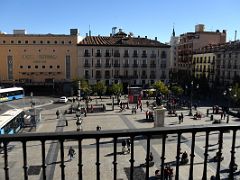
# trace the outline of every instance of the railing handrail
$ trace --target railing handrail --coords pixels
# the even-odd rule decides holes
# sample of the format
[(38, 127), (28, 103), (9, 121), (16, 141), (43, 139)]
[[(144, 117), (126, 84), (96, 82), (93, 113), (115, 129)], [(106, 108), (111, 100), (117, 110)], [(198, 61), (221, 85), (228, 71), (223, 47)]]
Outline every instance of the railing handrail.
[(214, 125), (196, 125), (190, 126), (168, 127), (145, 128), (139, 129), (129, 129), (113, 130), (91, 131), (76, 131), (58, 132), (36, 133), (17, 134), (11, 135), (0, 135), (1, 140), (2, 142), (7, 141), (7, 142), (14, 141), (31, 141), (46, 140), (71, 139), (75, 140), (84, 139), (109, 138), (116, 137), (125, 137), (146, 136), (151, 136), (165, 134), (176, 134), (180, 132), (181, 132), (181, 134), (185, 133), (202, 132), (221, 131), (232, 130), (236, 130), (240, 129), (240, 126), (236, 124), (227, 124), (223, 125), (221, 124), (217, 125), (213, 124)]

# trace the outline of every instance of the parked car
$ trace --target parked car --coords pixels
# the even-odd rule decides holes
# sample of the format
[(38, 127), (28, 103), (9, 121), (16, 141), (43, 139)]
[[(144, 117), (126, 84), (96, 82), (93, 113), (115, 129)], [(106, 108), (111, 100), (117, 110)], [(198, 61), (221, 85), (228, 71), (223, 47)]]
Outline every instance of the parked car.
[(60, 97), (58, 102), (61, 103), (66, 103), (68, 100), (68, 98), (64, 96)]

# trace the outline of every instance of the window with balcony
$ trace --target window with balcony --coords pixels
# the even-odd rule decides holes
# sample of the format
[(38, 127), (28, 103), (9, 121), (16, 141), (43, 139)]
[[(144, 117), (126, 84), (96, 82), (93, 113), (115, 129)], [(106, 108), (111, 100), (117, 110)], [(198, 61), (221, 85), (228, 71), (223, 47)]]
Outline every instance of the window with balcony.
[(129, 57), (129, 55), (128, 50), (125, 50), (124, 53), (124, 57)]
[(101, 61), (102, 60), (98, 59), (97, 58), (96, 67), (101, 67)]
[(106, 59), (105, 67), (111, 67), (110, 59)]
[(167, 58), (166, 52), (164, 51), (162, 51), (161, 56), (161, 58)]
[(90, 53), (89, 50), (85, 49), (84, 52), (84, 56), (86, 57), (90, 57)]
[(90, 77), (88, 69), (87, 71), (86, 69), (84, 73), (85, 79), (89, 79)]
[(120, 57), (120, 54), (119, 50), (115, 50), (114, 53), (114, 57)]
[(111, 57), (110, 51), (108, 50), (106, 50), (105, 55), (105, 57)]
[(147, 53), (146, 50), (143, 50), (142, 53), (142, 58), (146, 58), (147, 57)]
[(114, 67), (120, 67), (120, 65), (119, 60), (115, 59), (114, 62)]
[(138, 54), (137, 50), (134, 50), (133, 55), (133, 57), (138, 57)]
[(96, 74), (96, 79), (100, 79), (101, 77), (101, 71), (98, 71), (97, 69)]
[(108, 70), (106, 71), (105, 72), (105, 78), (108, 79), (110, 78), (110, 71)]
[(87, 58), (86, 60), (85, 58), (84, 63), (84, 67), (90, 67), (90, 64)]
[(96, 55), (96, 57), (101, 57), (101, 50), (98, 49)]
[(129, 67), (129, 63), (128, 59), (125, 59), (124, 63), (124, 67)]

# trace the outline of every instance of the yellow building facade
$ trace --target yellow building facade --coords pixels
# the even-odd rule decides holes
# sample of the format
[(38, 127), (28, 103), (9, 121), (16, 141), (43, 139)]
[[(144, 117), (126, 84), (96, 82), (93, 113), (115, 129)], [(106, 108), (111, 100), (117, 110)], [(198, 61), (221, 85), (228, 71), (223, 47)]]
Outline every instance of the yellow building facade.
[(79, 72), (78, 72), (77, 49), (78, 37), (78, 33), (77, 29), (70, 29), (70, 35), (41, 34), (26, 34), (24, 30), (17, 31), (12, 34), (0, 34), (0, 60), (1, 64), (0, 69), (0, 83), (22, 83), (39, 84), (43, 84), (47, 82), (63, 82), (70, 81), (78, 77)]
[(203, 51), (202, 53), (198, 53), (194, 54), (192, 59), (193, 69), (193, 73), (194, 77), (198, 78), (198, 79), (203, 76), (207, 78), (208, 79), (213, 78), (210, 76), (212, 76), (214, 72), (214, 68), (216, 56), (215, 53), (210, 52), (204, 53)]

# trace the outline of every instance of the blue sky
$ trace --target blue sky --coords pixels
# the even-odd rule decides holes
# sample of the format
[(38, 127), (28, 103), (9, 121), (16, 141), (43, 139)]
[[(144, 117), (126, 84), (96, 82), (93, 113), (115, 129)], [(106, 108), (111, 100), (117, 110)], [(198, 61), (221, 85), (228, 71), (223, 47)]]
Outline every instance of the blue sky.
[(237, 38), (239, 39), (240, 35), (240, 9), (240, 0), (174, 0), (170, 1), (156, 0), (120, 0), (116, 1), (110, 0), (67, 0), (1, 0), (0, 5), (0, 31), (11, 34), (14, 29), (26, 29), (29, 34), (44, 34), (48, 33), (59, 34), (69, 34), (69, 29), (74, 28), (78, 28), (83, 37), (89, 30), (89, 25), (93, 35), (103, 35), (108, 36), (111, 32), (114, 26), (121, 28), (127, 33), (132, 32), (136, 36), (147, 36), (153, 39), (156, 37), (162, 42), (169, 42), (174, 24), (176, 35), (188, 32), (195, 31), (195, 24), (205, 24), (205, 30), (211, 31), (227, 29), (227, 40), (234, 40), (234, 34), (236, 29), (238, 32)]

